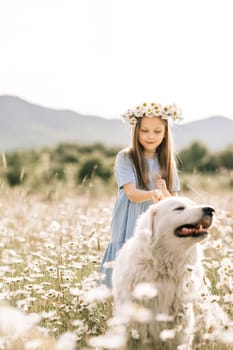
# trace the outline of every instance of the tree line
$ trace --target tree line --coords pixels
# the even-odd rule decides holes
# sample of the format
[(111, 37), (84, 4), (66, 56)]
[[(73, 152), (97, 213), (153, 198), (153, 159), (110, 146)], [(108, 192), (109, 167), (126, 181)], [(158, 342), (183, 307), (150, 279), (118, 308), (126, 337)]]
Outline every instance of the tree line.
[[(21, 185), (26, 184), (33, 189), (39, 189), (42, 185), (55, 184), (58, 182), (69, 183), (73, 183), (74, 185), (86, 183), (94, 177), (97, 177), (106, 183), (113, 179), (115, 157), (120, 148), (114, 147), (108, 147), (102, 144), (83, 145), (66, 143), (63, 143), (54, 148), (45, 148), (40, 150), (18, 151), (2, 153), (2, 161), (0, 165), (0, 176), (1, 182), (11, 186)], [(209, 151), (206, 146), (198, 142), (194, 142), (189, 147), (182, 150), (177, 154), (178, 163), (178, 167), (181, 172), (190, 173), (196, 172), (214, 174), (225, 171), (230, 173), (233, 169), (233, 145), (222, 151), (213, 153)]]

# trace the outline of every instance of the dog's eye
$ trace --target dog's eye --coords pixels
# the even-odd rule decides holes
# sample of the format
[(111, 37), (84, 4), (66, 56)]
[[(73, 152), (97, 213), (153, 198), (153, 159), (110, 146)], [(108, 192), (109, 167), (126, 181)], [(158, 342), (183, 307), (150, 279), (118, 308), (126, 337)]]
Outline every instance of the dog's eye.
[(176, 208), (175, 207), (174, 211), (181, 211), (185, 209), (185, 207), (184, 206), (180, 206)]

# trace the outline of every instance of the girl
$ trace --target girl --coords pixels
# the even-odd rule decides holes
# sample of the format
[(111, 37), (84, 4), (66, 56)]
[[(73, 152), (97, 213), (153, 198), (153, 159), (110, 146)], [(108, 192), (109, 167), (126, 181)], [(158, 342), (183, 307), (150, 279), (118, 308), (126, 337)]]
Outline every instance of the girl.
[(112, 273), (111, 264), (115, 259), (117, 253), (124, 243), (128, 239), (133, 235), (136, 221), (139, 215), (145, 211), (153, 203), (155, 203), (167, 196), (176, 195), (180, 187), (177, 173), (175, 157), (172, 148), (172, 143), (169, 125), (169, 119), (175, 121), (181, 119), (181, 113), (175, 105), (166, 106), (164, 107), (157, 103), (145, 103), (127, 111), (121, 118), (132, 126), (132, 143), (130, 147), (122, 150), (117, 154), (115, 162), (115, 174), (118, 187), (118, 194), (116, 203), (113, 212), (111, 227), (112, 238), (105, 252), (100, 269), (105, 275), (104, 283), (111, 289), (111, 275)]

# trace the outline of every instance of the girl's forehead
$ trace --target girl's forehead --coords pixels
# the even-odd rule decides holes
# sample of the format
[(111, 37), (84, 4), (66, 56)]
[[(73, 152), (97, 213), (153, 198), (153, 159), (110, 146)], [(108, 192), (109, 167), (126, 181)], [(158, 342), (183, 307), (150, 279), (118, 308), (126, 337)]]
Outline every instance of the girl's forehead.
[(162, 118), (156, 117), (142, 117), (141, 122), (141, 126), (152, 127), (165, 127), (165, 124), (163, 120), (160, 119)]

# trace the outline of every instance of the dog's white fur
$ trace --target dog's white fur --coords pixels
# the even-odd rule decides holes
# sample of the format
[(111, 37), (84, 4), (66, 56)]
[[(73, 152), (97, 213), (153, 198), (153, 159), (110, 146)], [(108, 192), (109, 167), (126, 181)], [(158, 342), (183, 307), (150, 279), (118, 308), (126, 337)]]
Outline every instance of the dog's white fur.
[[(164, 327), (176, 328), (176, 335), (173, 340), (174, 350), (178, 345), (183, 344), (182, 349), (190, 349), (195, 325), (195, 320), (193, 308), (194, 303), (200, 294), (204, 284), (203, 279), (204, 275), (202, 267), (200, 247), (199, 243), (207, 236), (193, 237), (179, 237), (174, 234), (175, 229), (181, 225), (195, 223), (203, 217), (203, 205), (198, 205), (185, 197), (171, 197), (163, 200), (157, 204), (151, 206), (138, 220), (134, 236), (128, 240), (119, 252), (114, 264), (112, 280), (115, 311), (118, 316), (124, 315), (128, 304), (136, 301), (132, 293), (139, 283), (149, 283), (154, 285), (157, 290), (157, 296), (147, 300), (146, 306), (152, 311), (152, 321), (148, 323), (147, 333), (151, 348), (159, 349), (161, 345), (160, 333)], [(173, 322), (169, 323), (154, 321), (157, 314), (165, 314), (173, 316)]]

